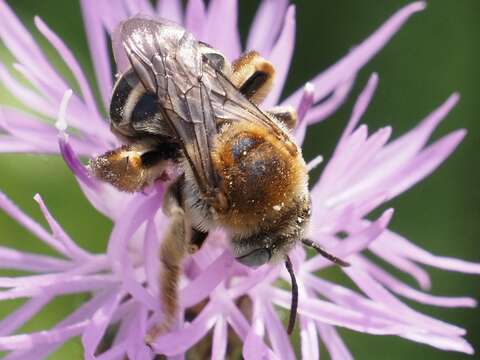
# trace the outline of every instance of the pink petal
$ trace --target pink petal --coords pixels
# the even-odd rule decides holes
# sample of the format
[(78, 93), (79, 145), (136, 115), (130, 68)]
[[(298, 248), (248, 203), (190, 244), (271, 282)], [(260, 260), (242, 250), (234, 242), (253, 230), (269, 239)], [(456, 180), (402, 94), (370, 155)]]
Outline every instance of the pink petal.
[(96, 310), (91, 319), (82, 336), (82, 342), (86, 357), (92, 357), (95, 353), (96, 349), (100, 343), (111, 320), (112, 315), (116, 310), (120, 302), (125, 295), (124, 291), (117, 291), (110, 294), (101, 307)]
[(61, 259), (48, 256), (24, 252), (19, 251), (4, 247), (0, 247), (0, 268), (5, 269), (9, 269), (33, 272), (48, 272), (65, 271), (72, 268), (74, 264), (68, 261)]
[(90, 111), (90, 118), (85, 120), (93, 121), (104, 128), (104, 131), (108, 131), (106, 124), (99, 114), (94, 98), (87, 80), (80, 66), (71, 51), (64, 43), (39, 17), (35, 17), (35, 24), (38, 29), (56, 50), (70, 70), (74, 76), (79, 86), (87, 107)]
[(103, 289), (116, 283), (117, 281), (113, 279), (111, 275), (92, 275), (88, 276), (82, 276), (72, 277), (63, 281), (59, 281), (38, 286), (34, 284), (27, 287), (20, 287), (0, 292), (0, 300), (7, 300), (30, 297), (34, 297), (45, 294), (63, 295), (66, 294), (74, 294), (86, 292), (90, 292), (96, 290)]
[(122, 285), (134, 298), (147, 306), (151, 309), (160, 310), (160, 305), (157, 299), (148, 291), (144, 287), (137, 279), (128, 252), (128, 244), (133, 235), (146, 220), (154, 215), (161, 203), (162, 194), (161, 192), (147, 198), (142, 194), (137, 195), (128, 205), (126, 210), (120, 217), (124, 221), (117, 221), (114, 226), (108, 244), (107, 255), (111, 262), (114, 273), (118, 275), (122, 280)]
[(62, 88), (66, 86), (64, 82), (53, 68), (31, 35), (4, 1), (0, 2), (0, 14), (3, 20), (0, 24), (0, 37), (4, 43), (18, 61), (24, 64), (34, 72), (38, 76), (44, 79), (48, 79), (52, 85)]
[(160, 337), (153, 343), (151, 345), (155, 352), (169, 356), (177, 354), (186, 351), (203, 338), (208, 331), (215, 325), (216, 317), (219, 316), (218, 311), (213, 305), (209, 303), (195, 319), (192, 323), (178, 331), (172, 331)]
[(280, 320), (271, 303), (265, 302), (264, 307), (264, 312), (265, 322), (268, 333), (268, 337), (275, 353), (283, 359), (294, 359), (296, 358), (288, 335), (283, 324)]
[(448, 297), (436, 296), (425, 293), (412, 288), (409, 286), (403, 283), (373, 263), (368, 261), (362, 261), (362, 266), (379, 282), (396, 293), (414, 301), (424, 304), (443, 307), (476, 307), (476, 300), (468, 297)]
[(360, 94), (355, 104), (349, 121), (341, 136), (336, 149), (335, 152), (339, 151), (346, 139), (346, 138), (350, 136), (357, 125), (366, 111), (369, 105), (377, 87), (378, 83), (378, 75), (374, 73), (371, 75), (367, 84)]
[(188, 0), (186, 8), (185, 19), (185, 26), (196, 38), (200, 40), (204, 39), (204, 30), (207, 16), (204, 1), (202, 0)]
[(216, 322), (213, 333), (212, 345), (211, 358), (213, 360), (220, 360), (225, 359), (227, 349), (228, 331), (228, 325), (225, 319), (221, 316), (219, 316)]
[(11, 217), (43, 242), (58, 252), (63, 255), (68, 256), (68, 253), (64, 245), (58, 240), (49, 234), (47, 231), (31, 218), (24, 213), (4, 194), (0, 192), (0, 208)]
[(25, 349), (29, 349), (34, 348), (39, 345), (63, 343), (70, 338), (81, 334), (89, 322), (88, 320), (84, 320), (84, 321), (53, 330), (36, 332), (29, 334), (21, 334), (17, 335), (0, 337), (0, 350), (4, 351), (8, 350)]
[(313, 85), (307, 83), (304, 88), (304, 93), (303, 91), (302, 97), (299, 104), (297, 108), (298, 123), (294, 133), (296, 142), (297, 144), (302, 145), (306, 134), (307, 123), (304, 119), (307, 113), (310, 109), (313, 104), (314, 89)]
[(392, 250), (408, 258), (423, 264), (429, 265), (441, 269), (465, 273), (476, 274), (480, 274), (480, 264), (457, 259), (453, 258), (434, 255), (426, 251), (397, 234), (391, 231), (386, 231), (379, 241), (384, 247), (388, 244)]
[(290, 5), (287, 11), (282, 31), (269, 56), (269, 59), (272, 63), (275, 69), (276, 73), (274, 86), (267, 97), (264, 101), (264, 106), (269, 107), (273, 106), (278, 103), (280, 97), (287, 78), (295, 44), (295, 29), (296, 25), (295, 18), (295, 5)]
[[(331, 92), (342, 82), (347, 78), (352, 78), (392, 37), (413, 14), (425, 8), (425, 2), (419, 1), (410, 4), (402, 8), (383, 24), (378, 30), (356, 47), (339, 61), (310, 81), (316, 86), (316, 94), (315, 99), (319, 100), (327, 95)], [(291, 104), (296, 105), (300, 98), (301, 92), (297, 90), (294, 94), (289, 97), (285, 102)]]
[[(374, 241), (379, 237), (381, 233), (385, 230), (393, 215), (393, 209), (387, 209), (379, 218), (368, 227), (356, 234), (352, 234), (346, 239), (341, 241), (334, 247), (331, 250), (333, 254), (348, 261), (348, 255), (359, 253), (365, 249)], [(317, 255), (306, 262), (302, 264), (302, 271), (306, 271), (313, 272), (326, 265), (332, 265), (329, 261), (320, 255)], [(313, 232), (311, 236), (315, 240), (315, 233)]]
[[(360, 332), (378, 335), (397, 335), (401, 333), (405, 333), (412, 330), (410, 328), (401, 324), (376, 317), (353, 310), (314, 298), (304, 296), (299, 299), (299, 314), (321, 322), (336, 326), (344, 327)], [(272, 302), (286, 309), (290, 309), (290, 294), (286, 291), (278, 289), (272, 289), (269, 293)]]
[(9, 335), (16, 331), (40, 311), (45, 305), (51, 301), (52, 297), (43, 295), (45, 296), (39, 296), (29, 300), (19, 307), (14, 311), (2, 319), (0, 323), (0, 336), (4, 336)]
[(39, 194), (34, 195), (34, 200), (38, 203), (43, 214), (52, 231), (53, 236), (61, 241), (71, 256), (77, 259), (81, 259), (85, 260), (91, 258), (91, 254), (90, 254), (78, 246), (68, 235), (58, 223), (55, 218), (51, 215), (43, 200)]
[(357, 267), (354, 270), (346, 268), (343, 270), (367, 296), (389, 308), (390, 310), (395, 312), (395, 315), (399, 315), (403, 317), (405, 322), (408, 322), (429, 331), (433, 333), (457, 336), (465, 335), (465, 330), (453, 325), (448, 324), (419, 313), (411, 309), (406, 305), (400, 301), (374, 280), (365, 272)]
[(237, 58), (240, 54), (241, 51), (240, 38), (237, 25), (237, 19), (238, 7), (237, 0), (211, 0), (209, 3), (207, 19), (204, 34), (206, 42), (224, 53), (227, 58), (232, 60)]
[(125, 0), (125, 5), (127, 9), (128, 12), (135, 15), (136, 14), (140, 13), (147, 14), (152, 14), (154, 13), (154, 9), (150, 2), (147, 0)]
[(466, 130), (458, 130), (445, 136), (426, 148), (412, 161), (401, 171), (388, 180), (388, 181), (385, 185), (390, 187), (390, 196), (394, 197), (404, 192), (421, 180), (432, 173), (438, 166), (444, 162), (447, 157), (451, 154), (462, 140), (466, 134)]
[[(59, 330), (63, 328), (83, 322), (89, 319), (90, 317), (103, 302), (108, 292), (104, 292), (96, 295), (91, 299), (77, 308), (74, 312), (54, 326), (52, 330)], [(35, 360), (45, 358), (52, 352), (63, 344), (62, 342), (58, 342), (51, 344), (39, 344), (30, 350), (29, 351), (21, 350), (15, 351), (6, 356), (4, 359), (9, 360), (17, 359), (26, 360)]]
[(157, 2), (157, 12), (159, 16), (168, 19), (181, 25), (183, 22), (183, 15), (182, 6), (180, 0), (162, 0)]
[(322, 341), (325, 345), (332, 360), (348, 360), (353, 359), (353, 357), (334, 327), (317, 322), (318, 327)]
[(426, 271), (422, 268), (418, 266), (414, 263), (403, 257), (398, 255), (381, 245), (380, 243), (383, 235), (379, 237), (378, 241), (370, 245), (369, 249), (372, 253), (391, 264), (391, 265), (414, 278), (422, 289), (426, 290), (430, 289), (431, 285), (430, 277)]
[(228, 250), (225, 250), (222, 255), (212, 262), (210, 266), (202, 271), (202, 273), (185, 287), (181, 291), (181, 301), (183, 307), (190, 307), (200, 302), (211, 294), (213, 290), (217, 287), (219, 283), (225, 280), (230, 274), (230, 270), (234, 259)]
[(459, 94), (453, 94), (437, 109), (430, 114), (418, 125), (413, 129), (389, 144), (383, 149), (377, 158), (372, 168), (382, 168), (384, 172), (389, 172), (387, 169), (398, 167), (402, 164), (404, 164), (414, 157), (423, 147), (426, 143), (431, 135), (438, 125), (447, 115), (458, 102), (459, 98)]
[(309, 318), (304, 316), (300, 316), (300, 327), (301, 349), (301, 354), (303, 359), (308, 359), (315, 360), (319, 359), (319, 347), (318, 336), (314, 321)]
[(288, 0), (263, 0), (257, 9), (256, 14), (249, 31), (246, 49), (249, 50), (255, 50), (266, 57), (269, 54), (281, 30), (282, 23), (283, 24), (288, 5)]
[[(309, 124), (315, 124), (321, 122), (331, 116), (345, 101), (350, 93), (354, 83), (355, 78), (351, 78), (347, 80), (337, 86), (330, 97), (316, 106), (315, 106), (309, 110), (305, 117), (305, 121)], [(283, 104), (287, 104), (287, 100), (281, 103)]]
[(93, 63), (98, 86), (105, 106), (109, 103), (113, 84), (112, 79), (112, 71), (108, 51), (107, 38), (104, 29), (100, 20), (98, 11), (95, 5), (96, 0), (80, 0), (80, 1), (84, 24), (91, 56)]
[(474, 350), (470, 344), (462, 338), (456, 337), (449, 337), (438, 335), (411, 332), (413, 333), (403, 334), (402, 337), (414, 341), (427, 344), (442, 350), (463, 352), (472, 355), (474, 354)]
[(56, 111), (52, 108), (52, 104), (47, 100), (43, 98), (26, 87), (16, 80), (6, 69), (1, 63), (0, 66), (0, 80), (7, 89), (17, 99), (30, 108), (46, 116), (51, 117), (55, 117)]

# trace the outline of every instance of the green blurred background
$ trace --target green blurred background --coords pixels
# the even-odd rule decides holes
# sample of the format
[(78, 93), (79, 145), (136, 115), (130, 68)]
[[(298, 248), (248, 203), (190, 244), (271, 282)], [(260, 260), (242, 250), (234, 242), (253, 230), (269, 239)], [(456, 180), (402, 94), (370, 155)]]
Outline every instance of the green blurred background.
[[(397, 209), (391, 227), (433, 253), (480, 261), (478, 242), (479, 229), (480, 175), (478, 168), (480, 69), (480, 0), (431, 0), (425, 12), (415, 15), (381, 53), (362, 71), (350, 100), (329, 121), (309, 131), (305, 151), (307, 160), (320, 152), (328, 157), (350, 113), (354, 99), (372, 71), (380, 74), (379, 89), (364, 119), (372, 130), (388, 124), (393, 125), (395, 137), (408, 130), (455, 91), (459, 91), (462, 97), (459, 104), (435, 134), (435, 138), (458, 128), (466, 128), (470, 133), (454, 154), (435, 174), (389, 204)], [(73, 238), (88, 249), (101, 252), (105, 249), (111, 224), (94, 210), (81, 194), (72, 176), (59, 158), (46, 156), (0, 155), (0, 188), (29, 214), (43, 224), (38, 208), (32, 198), (36, 192), (41, 194), (52, 212)], [(354, 45), (361, 41), (407, 1), (349, 0), (325, 1), (297, 1), (297, 47), (285, 93), (289, 93), (342, 56)], [(65, 40), (93, 82), (93, 72), (83, 28), (78, 1), (42, 0), (11, 0), (7, 2), (33, 31), (33, 15), (40, 15), (53, 30)], [(444, 352), (394, 337), (375, 337), (341, 330), (342, 336), (357, 359), (466, 359), (470, 356)], [(441, 295), (468, 295), (480, 298), (478, 277), (429, 269), (433, 283), (432, 292)], [(480, 352), (480, 313), (478, 309), (437, 309), (411, 303), (413, 307), (444, 320), (463, 326), (468, 330), (467, 338)], [(45, 253), (50, 251), (4, 214), (0, 214), (0, 241), (3, 245)], [(76, 307), (85, 298), (65, 297), (53, 302), (22, 330), (35, 331), (53, 325)], [(240, 24), (244, 35), (259, 1), (245, 0), (241, 2)], [(81, 358), (83, 353), (77, 339), (65, 345), (51, 359)], [(7, 314), (19, 303), (9, 302), (0, 304), (0, 316)], [(15, 103), (4, 89), (0, 88), (1, 103)], [(52, 55), (52, 61), (58, 64), (67, 78), (71, 78), (58, 58)], [(9, 62), (11, 58), (2, 50), (2, 59)], [(331, 278), (339, 277), (338, 273), (326, 273)], [(34, 31), (35, 36), (45, 45), (44, 40)]]

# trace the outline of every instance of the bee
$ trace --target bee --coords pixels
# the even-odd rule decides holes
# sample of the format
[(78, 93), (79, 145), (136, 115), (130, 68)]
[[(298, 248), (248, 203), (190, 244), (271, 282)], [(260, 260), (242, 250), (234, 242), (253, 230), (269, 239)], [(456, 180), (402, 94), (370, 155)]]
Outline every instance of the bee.
[(181, 174), (170, 184), (164, 197), (163, 211), (170, 217), (170, 225), (160, 245), (160, 295), (164, 311), (164, 320), (149, 335), (150, 341), (173, 325), (177, 310), (177, 291), (182, 259), (200, 248), (211, 230), (219, 227), (225, 230), (231, 239), (231, 250), (237, 261), (249, 267), (258, 267), (264, 264), (284, 262), (292, 280), (292, 302), (288, 332), (293, 330), (297, 308), (298, 289), (288, 252), (301, 241), (338, 265), (349, 265), (304, 237), (311, 211), (307, 169), (301, 150), (290, 133), (298, 119), (292, 107), (278, 107), (264, 111), (258, 107), (273, 86), (275, 71), (273, 65), (254, 51), (248, 52), (232, 63), (219, 51), (200, 41), (182, 27), (166, 20), (137, 16), (121, 23), (115, 32), (120, 50), (114, 50), (116, 60), (127, 60), (128, 67), (118, 78), (114, 87), (110, 105), (111, 131), (125, 143), (122, 147), (108, 152), (90, 161), (89, 167), (96, 177), (126, 192), (140, 191), (165, 175), (165, 169), (173, 163)]

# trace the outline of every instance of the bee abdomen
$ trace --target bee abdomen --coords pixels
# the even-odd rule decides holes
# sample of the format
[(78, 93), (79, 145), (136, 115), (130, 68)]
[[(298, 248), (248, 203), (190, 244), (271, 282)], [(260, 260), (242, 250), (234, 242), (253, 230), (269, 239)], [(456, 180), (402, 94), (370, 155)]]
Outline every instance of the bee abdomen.
[(222, 181), (222, 186), (229, 203), (229, 226), (233, 227), (250, 226), (262, 226), (261, 222), (266, 222), (281, 216), (291, 202), (289, 200), (296, 192), (294, 188), (298, 186), (299, 182), (304, 182), (305, 175), (298, 165), (298, 159), (291, 156), (282, 143), (262, 128), (250, 125), (234, 125), (233, 125), (219, 135), (213, 154), (213, 163)]

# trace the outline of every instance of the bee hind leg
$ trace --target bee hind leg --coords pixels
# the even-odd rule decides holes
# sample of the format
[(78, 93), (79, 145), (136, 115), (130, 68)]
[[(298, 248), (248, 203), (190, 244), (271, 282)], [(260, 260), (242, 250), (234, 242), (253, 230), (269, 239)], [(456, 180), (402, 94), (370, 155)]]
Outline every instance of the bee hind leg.
[(136, 192), (141, 190), (152, 183), (164, 174), (167, 166), (167, 160), (174, 159), (178, 150), (175, 144), (169, 143), (158, 143), (154, 144), (146, 141), (140, 141), (125, 145), (118, 148), (107, 152), (93, 159), (91, 159), (88, 166), (90, 171), (96, 178), (109, 183), (122, 191), (131, 192)]
[(291, 106), (278, 106), (267, 110), (267, 113), (271, 115), (276, 119), (282, 123), (289, 129), (293, 129), (296, 127), (298, 120), (298, 116), (296, 110)]
[(163, 311), (163, 318), (161, 322), (150, 329), (145, 339), (147, 344), (151, 343), (160, 335), (168, 331), (173, 324), (176, 318), (178, 310), (178, 286), (182, 270), (182, 261), (188, 252), (191, 254), (197, 251), (202, 245), (208, 235), (208, 232), (202, 232), (191, 227), (189, 219), (182, 206), (182, 195), (181, 188), (183, 183), (183, 179), (181, 176), (178, 180), (171, 184), (166, 193), (164, 199), (163, 209), (165, 213), (170, 219), (170, 223), (167, 231), (161, 243), (159, 255), (161, 270), (159, 281), (160, 298), (162, 303)]
[(255, 51), (251, 51), (244, 54), (232, 63), (232, 74), (231, 79), (233, 83), (239, 90), (242, 94), (255, 104), (260, 104), (266, 97), (270, 91), (273, 85), (275, 74), (275, 69), (271, 63), (259, 55), (259, 53)]
[(147, 343), (151, 343), (160, 335), (170, 329), (174, 322), (178, 311), (178, 285), (181, 273), (181, 263), (187, 252), (186, 235), (186, 225), (184, 209), (177, 205), (169, 208), (170, 224), (161, 244), (159, 256), (161, 267), (159, 292), (163, 309), (163, 317), (161, 323), (156, 325), (150, 329), (145, 339)]

